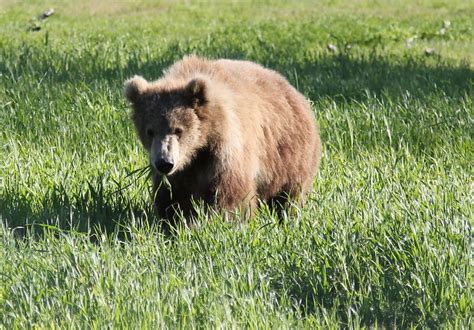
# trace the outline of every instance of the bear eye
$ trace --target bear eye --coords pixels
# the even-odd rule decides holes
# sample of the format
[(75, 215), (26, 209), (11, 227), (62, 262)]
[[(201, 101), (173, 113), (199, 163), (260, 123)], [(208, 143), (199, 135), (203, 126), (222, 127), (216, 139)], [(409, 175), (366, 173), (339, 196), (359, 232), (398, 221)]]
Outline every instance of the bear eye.
[(154, 131), (150, 128), (149, 127), (146, 131), (147, 136), (151, 138), (154, 136)]
[(183, 129), (178, 127), (179, 128), (175, 128), (173, 131), (173, 134), (179, 136), (177, 137), (181, 137), (181, 136), (183, 132)]

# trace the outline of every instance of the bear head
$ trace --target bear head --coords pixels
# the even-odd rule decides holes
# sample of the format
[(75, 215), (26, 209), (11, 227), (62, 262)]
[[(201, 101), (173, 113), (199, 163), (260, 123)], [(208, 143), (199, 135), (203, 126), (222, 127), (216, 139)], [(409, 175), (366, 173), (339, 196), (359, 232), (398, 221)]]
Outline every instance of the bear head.
[(208, 93), (209, 81), (204, 77), (197, 77), (184, 81), (177, 81), (169, 82), (163, 81), (149, 82), (137, 75), (124, 83), (124, 94), (126, 98), (132, 105), (132, 119), (141, 142), (148, 152), (151, 166), (162, 175), (171, 175), (186, 167), (201, 148), (205, 147), (207, 140), (207, 133), (206, 118), (209, 104)]

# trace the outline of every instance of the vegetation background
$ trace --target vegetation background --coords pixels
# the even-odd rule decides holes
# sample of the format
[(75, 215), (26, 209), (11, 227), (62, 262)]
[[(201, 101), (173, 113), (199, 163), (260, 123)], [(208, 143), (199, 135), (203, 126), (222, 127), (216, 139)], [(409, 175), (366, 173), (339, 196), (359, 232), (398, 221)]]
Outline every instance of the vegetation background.
[[(0, 327), (175, 327), (300, 327), (381, 326), (468, 327), (472, 320), (472, 304), (473, 145), (473, 2), (457, 0), (379, 1), (179, 1), (24, 1), (0, 0)], [(211, 58), (251, 59), (280, 72), (312, 101), (324, 143), (323, 162), (308, 205), (293, 212), (281, 226), (263, 206), (254, 222), (243, 224), (224, 222), (219, 215), (201, 216), (199, 229), (179, 230), (173, 239), (163, 237), (155, 226), (145, 170), (147, 159), (135, 135), (121, 91), (124, 80), (137, 72), (149, 79), (158, 78), (164, 68), (190, 52)], [(37, 17), (51, 6), (56, 12), (44, 21)]]

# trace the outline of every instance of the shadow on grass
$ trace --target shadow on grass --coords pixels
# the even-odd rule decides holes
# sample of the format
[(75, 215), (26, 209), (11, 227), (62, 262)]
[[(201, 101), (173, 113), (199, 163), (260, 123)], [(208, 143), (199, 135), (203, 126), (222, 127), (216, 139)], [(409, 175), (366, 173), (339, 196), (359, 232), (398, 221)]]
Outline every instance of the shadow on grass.
[(44, 230), (52, 229), (69, 230), (90, 233), (92, 238), (95, 233), (117, 234), (119, 238), (124, 238), (132, 218), (138, 223), (149, 221), (155, 221), (152, 206), (146, 201), (139, 201), (131, 200), (125, 190), (106, 191), (100, 178), (94, 183), (88, 182), (82, 189), (71, 192), (59, 186), (52, 189), (42, 196), (38, 197), (31, 197), (24, 193), (6, 188), (0, 196), (0, 219), (6, 223), (7, 227), (15, 229), (16, 234), (21, 237), (27, 233), (40, 234)]
[(291, 53), (292, 49), (284, 48), (280, 50), (264, 44), (249, 56), (247, 51), (234, 45), (221, 49), (197, 48), (177, 42), (165, 48), (161, 48), (141, 50), (131, 49), (127, 52), (119, 52), (101, 51), (102, 44), (91, 50), (87, 50), (82, 53), (55, 53), (46, 47), (34, 46), (24, 46), (19, 54), (4, 53), (5, 60), (0, 63), (0, 71), (16, 79), (23, 75), (27, 79), (41, 79), (42, 83), (73, 83), (82, 81), (91, 84), (105, 80), (111, 86), (121, 90), (123, 81), (134, 74), (140, 74), (149, 79), (158, 79), (164, 69), (185, 55), (194, 53), (210, 58), (225, 58), (256, 61), (283, 74), (301, 91), (314, 100), (327, 97), (337, 100), (365, 100), (368, 92), (372, 95), (385, 95), (395, 99), (407, 92), (414, 97), (423, 98), (439, 91), (448, 97), (460, 97), (471, 94), (474, 75), (468, 64), (458, 64), (448, 63), (440, 58), (415, 55), (411, 56), (381, 55), (374, 51), (370, 54), (356, 54), (349, 51), (336, 54), (322, 52), (305, 60), (299, 59)]

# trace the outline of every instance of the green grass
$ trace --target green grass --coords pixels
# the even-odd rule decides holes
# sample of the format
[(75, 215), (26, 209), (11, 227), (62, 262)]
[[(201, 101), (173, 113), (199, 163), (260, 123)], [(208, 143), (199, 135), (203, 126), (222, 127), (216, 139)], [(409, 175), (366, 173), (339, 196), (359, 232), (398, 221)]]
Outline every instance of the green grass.
[[(73, 1), (0, 1), (0, 320), (0, 327), (133, 327), (296, 327), (385, 326), (468, 327), (472, 320), (472, 257), (474, 129), (473, 114), (473, 4), (468, 1), (344, 1), (297, 2), (265, 1), (258, 5), (216, 2), (205, 4), (143, 1), (88, 3), (77, 6)], [(127, 105), (120, 93), (124, 79), (137, 73), (153, 80), (166, 67), (189, 52), (213, 58), (223, 57), (254, 60), (281, 72), (311, 100), (320, 125), (324, 148), (322, 165), (307, 206), (295, 212), (281, 225), (262, 207), (257, 218), (248, 224), (226, 223), (217, 215), (201, 216), (199, 229), (179, 230), (175, 239), (163, 237), (156, 228), (149, 195), (149, 183), (139, 170), (147, 165), (147, 158), (134, 133)], [(31, 21), (50, 5), (57, 13), (44, 22)], [(27, 31), (34, 23), (42, 26), (39, 32)], [(337, 52), (328, 51), (327, 44), (337, 45)], [(436, 50), (432, 56), (425, 55), (426, 47)], [(406, 39), (415, 38), (409, 48)]]

